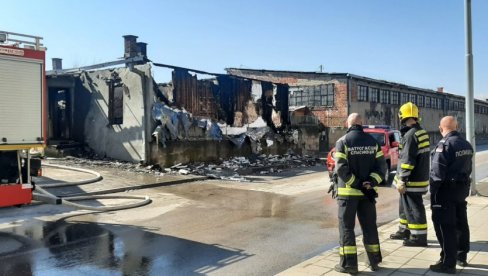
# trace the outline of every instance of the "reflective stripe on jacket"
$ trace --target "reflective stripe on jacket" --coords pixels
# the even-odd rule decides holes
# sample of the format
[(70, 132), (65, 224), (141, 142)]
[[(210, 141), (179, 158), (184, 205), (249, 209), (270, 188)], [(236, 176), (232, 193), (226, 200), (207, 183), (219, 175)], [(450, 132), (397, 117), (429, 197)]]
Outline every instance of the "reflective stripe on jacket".
[(380, 146), (372, 136), (364, 132), (361, 126), (355, 125), (350, 128), (347, 133), (336, 142), (336, 150), (334, 157), (336, 162), (335, 171), (338, 177), (338, 196), (342, 198), (356, 197), (364, 195), (361, 189), (364, 182), (369, 181), (373, 187), (384, 181), (386, 169), (386, 163)]

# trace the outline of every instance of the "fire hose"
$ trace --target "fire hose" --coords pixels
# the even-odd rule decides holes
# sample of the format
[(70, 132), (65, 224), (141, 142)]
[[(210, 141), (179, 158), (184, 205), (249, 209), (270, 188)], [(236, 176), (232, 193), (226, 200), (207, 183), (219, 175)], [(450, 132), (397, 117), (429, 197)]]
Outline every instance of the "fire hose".
[[(147, 196), (104, 195), (69, 196), (64, 197), (60, 197), (49, 192), (44, 188), (49, 188), (70, 186), (94, 183), (102, 180), (102, 176), (97, 172), (90, 170), (50, 164), (43, 164), (42, 166), (88, 173), (94, 175), (95, 177), (91, 179), (73, 182), (61, 183), (52, 183), (40, 185), (36, 185), (33, 195), (33, 199), (41, 199), (41, 201), (47, 201), (44, 199), (49, 199), (50, 202), (54, 202), (56, 204), (61, 204), (81, 209), (96, 211), (113, 211), (126, 209), (140, 207), (151, 203), (151, 199)], [(109, 206), (94, 206), (76, 203), (72, 201), (94, 200), (98, 199), (136, 199), (141, 201), (121, 205)]]

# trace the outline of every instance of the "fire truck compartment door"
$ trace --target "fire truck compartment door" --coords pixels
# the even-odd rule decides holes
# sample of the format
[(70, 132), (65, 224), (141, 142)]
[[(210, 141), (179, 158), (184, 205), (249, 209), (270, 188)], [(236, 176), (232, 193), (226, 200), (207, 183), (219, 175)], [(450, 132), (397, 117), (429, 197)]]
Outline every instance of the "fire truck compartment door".
[(43, 137), (42, 126), (42, 88), (44, 84), (42, 82), (43, 77), (42, 72), (42, 61), (38, 61), (29, 59), (18, 58), (0, 57), (0, 145), (11, 144), (42, 144), (39, 138)]

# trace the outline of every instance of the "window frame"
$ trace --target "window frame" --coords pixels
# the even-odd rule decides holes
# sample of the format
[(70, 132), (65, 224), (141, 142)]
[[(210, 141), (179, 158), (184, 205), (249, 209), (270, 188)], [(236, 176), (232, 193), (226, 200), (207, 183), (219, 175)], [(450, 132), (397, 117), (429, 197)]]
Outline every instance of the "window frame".
[(371, 88), (370, 86), (369, 91), (369, 101), (372, 102), (379, 103), (379, 89), (377, 88)]
[(409, 100), (409, 93), (402, 92), (401, 95), (401, 99), (400, 104), (404, 104), (408, 102)]
[(109, 87), (108, 111), (108, 119), (110, 125), (119, 125), (123, 124), (124, 118), (124, 93), (125, 87), (121, 84), (115, 84), (112, 82), (110, 82)]
[(413, 104), (417, 104), (417, 95), (415, 94), (410, 94), (409, 97), (409, 102), (412, 102)]
[(380, 103), (389, 104), (390, 102), (390, 90), (386, 89), (380, 89), (380, 94), (379, 101)]
[(398, 105), (400, 103), (399, 100), (399, 92), (397, 91), (391, 91), (391, 104)]
[(421, 95), (417, 95), (417, 106), (420, 107), (424, 107), (425, 97), (426, 96)]
[[(335, 106), (334, 105), (335, 97), (335, 92), (334, 94), (335, 87), (334, 83), (330, 83), (328, 84), (327, 84), (319, 86), (320, 88), (320, 106), (331, 107)], [(325, 89), (325, 93), (322, 93), (322, 90)], [(323, 104), (325, 101), (325, 105)]]
[(425, 96), (424, 100), (425, 106), (425, 108), (431, 108), (431, 97), (429, 96)]
[(369, 101), (368, 88), (369, 90), (368, 86), (360, 85), (358, 85), (358, 101), (361, 102), (365, 102)]

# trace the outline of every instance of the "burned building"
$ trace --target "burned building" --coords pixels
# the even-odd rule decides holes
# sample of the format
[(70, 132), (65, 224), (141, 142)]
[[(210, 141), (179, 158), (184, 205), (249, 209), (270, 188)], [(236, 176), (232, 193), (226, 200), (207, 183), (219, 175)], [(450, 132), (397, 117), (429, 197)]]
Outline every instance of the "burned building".
[[(226, 72), (230, 75), (265, 81), (270, 81), (289, 85), (290, 92), (289, 97), (290, 105), (294, 111), (299, 107), (305, 107), (309, 110), (308, 115), (299, 114), (291, 117), (292, 122), (303, 122), (304, 126), (316, 122), (326, 128), (318, 137), (315, 149), (318, 153), (325, 147), (331, 147), (338, 138), (344, 134), (345, 121), (349, 113), (356, 112), (363, 116), (365, 124), (373, 124), (390, 125), (399, 129), (398, 109), (401, 105), (409, 101), (418, 105), (422, 119), (422, 124), (431, 136), (432, 142), (439, 139), (438, 126), (440, 119), (444, 116), (451, 115), (457, 118), (461, 132), (465, 132), (465, 101), (463, 96), (444, 92), (442, 88), (435, 90), (424, 89), (397, 83), (374, 79), (345, 73), (327, 73), (263, 70), (235, 68), (228, 68)], [(488, 102), (475, 99), (475, 117), (476, 135), (480, 137), (488, 137)], [(294, 123), (299, 127), (300, 123)]]
[[(152, 161), (162, 164), (169, 164), (183, 162), (211, 161), (234, 156), (247, 156), (253, 153), (277, 153), (286, 152), (289, 148), (287, 143), (293, 139), (286, 139), (286, 131), (289, 124), (288, 111), (288, 86), (283, 84), (275, 84), (271, 82), (256, 81), (251, 79), (221, 74), (157, 63), (152, 64), (156, 66), (172, 69), (172, 82), (158, 85), (160, 92), (160, 100), (165, 106), (157, 105), (157, 120), (160, 125), (154, 133), (159, 142), (151, 145), (153, 156)], [(209, 75), (214, 77), (209, 79), (198, 79), (197, 74)], [(183, 123), (176, 119), (169, 118), (185, 118)]]
[[(69, 152), (71, 148), (79, 148), (88, 149), (100, 157), (107, 157), (131, 162), (156, 163), (166, 166), (178, 163), (217, 160), (234, 156), (262, 152), (279, 153), (289, 148), (279, 146), (292, 140), (285, 138), (285, 131), (289, 123), (288, 112), (288, 85), (278, 84), (223, 74), (210, 73), (192, 69), (152, 62), (146, 58), (147, 45), (137, 41), (137, 36), (124, 36), (124, 59), (79, 68), (63, 69), (61, 59), (53, 59), (53, 70), (47, 72), (48, 98), (48, 145), (59, 151)], [(173, 69), (171, 82), (163, 84), (156, 83), (152, 76), (154, 66)], [(197, 74), (211, 75), (211, 79), (198, 79)]]
[(123, 68), (89, 71), (85, 71), (78, 73), (67, 73), (59, 75), (49, 75), (48, 80), (49, 117), (48, 144), (62, 150), (66, 150), (73, 147), (88, 147), (101, 157), (107, 157), (134, 162), (145, 161), (147, 153), (146, 141), (151, 139), (152, 123), (150, 119), (153, 93), (150, 65), (138, 65), (131, 69)]
[[(151, 109), (155, 93), (151, 71), (151, 66), (147, 63), (146, 50), (146, 44), (138, 42), (136, 36), (124, 36), (124, 59), (78, 68), (62, 69), (62, 59), (53, 59), (53, 70), (46, 72), (48, 92), (48, 142), (49, 148), (54, 149), (59, 153), (69, 154), (74, 151), (89, 149), (100, 157), (105, 157), (134, 162), (145, 162), (149, 157), (149, 146), (147, 142), (151, 139), (152, 129)], [(126, 67), (110, 68), (118, 65), (126, 65)]]
[[(323, 156), (345, 132), (345, 121), (349, 113), (358, 112), (363, 116), (366, 124), (386, 124), (399, 128), (397, 113), (400, 105), (410, 100), (419, 106), (424, 127), (430, 132), (433, 141), (438, 139), (438, 122), (442, 116), (454, 115), (460, 123), (461, 132), (464, 128), (464, 97), (444, 92), (441, 88), (436, 91), (349, 74), (262, 70), (229, 68), (226, 74), (208, 72), (150, 61), (147, 57), (147, 43), (137, 42), (137, 36), (124, 36), (124, 59), (78, 68), (62, 69), (61, 59), (53, 59), (53, 70), (47, 72), (48, 100), (48, 145), (59, 150), (69, 150), (72, 146), (88, 149), (99, 156), (134, 162), (167, 166), (179, 163), (214, 161), (236, 156), (247, 156), (253, 154), (278, 154), (290, 152)], [(482, 136), (488, 134), (488, 102), (476, 100), (476, 134)], [(157, 83), (153, 76), (155, 66), (172, 70), (171, 81), (164, 83)]]

